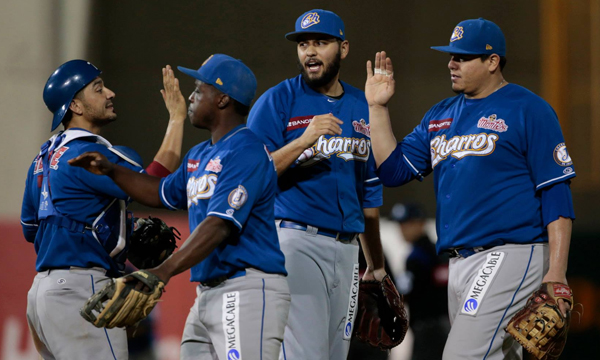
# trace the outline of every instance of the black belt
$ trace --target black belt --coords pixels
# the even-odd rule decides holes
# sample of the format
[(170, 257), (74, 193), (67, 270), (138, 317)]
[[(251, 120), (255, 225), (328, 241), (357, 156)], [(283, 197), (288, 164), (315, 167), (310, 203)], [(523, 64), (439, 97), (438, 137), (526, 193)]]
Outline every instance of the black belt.
[(466, 258), (479, 252), (481, 252), (492, 248), (497, 246), (499, 245), (494, 245), (492, 246), (475, 247), (471, 248), (453, 248), (445, 250), (446, 253), (448, 253), (450, 258), (454, 258), (457, 257), (462, 258)]
[[(343, 232), (337, 232), (332, 230), (310, 226), (312, 228), (316, 230), (316, 234), (322, 235), (334, 238), (337, 240), (346, 241), (352, 241), (356, 237), (357, 233)], [(304, 231), (309, 231), (309, 225), (287, 220), (281, 220), (279, 227), (286, 228)]]
[(242, 269), (237, 271), (230, 275), (226, 275), (200, 282), (201, 285), (209, 287), (215, 287), (227, 280), (239, 277), (246, 275), (246, 269)]

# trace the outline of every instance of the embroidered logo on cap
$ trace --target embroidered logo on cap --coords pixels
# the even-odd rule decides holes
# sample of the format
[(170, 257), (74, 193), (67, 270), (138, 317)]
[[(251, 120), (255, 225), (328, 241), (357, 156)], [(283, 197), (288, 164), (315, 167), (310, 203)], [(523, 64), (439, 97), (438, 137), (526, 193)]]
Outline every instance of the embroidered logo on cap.
[(462, 26), (457, 26), (454, 30), (450, 40), (450, 42), (453, 42), (462, 39), (463, 35), (464, 35), (464, 31)]
[(301, 28), (304, 29), (317, 24), (320, 22), (320, 18), (318, 14), (319, 13), (314, 12), (313, 13), (309, 13), (304, 16), (301, 22)]

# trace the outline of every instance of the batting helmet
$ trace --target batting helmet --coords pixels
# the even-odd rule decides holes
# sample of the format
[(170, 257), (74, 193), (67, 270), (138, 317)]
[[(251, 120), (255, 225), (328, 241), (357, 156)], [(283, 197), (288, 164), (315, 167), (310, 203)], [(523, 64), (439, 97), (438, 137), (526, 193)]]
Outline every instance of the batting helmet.
[(71, 60), (60, 66), (49, 78), (46, 83), (43, 94), (44, 101), (49, 110), (54, 114), (52, 124), (51, 131), (54, 131), (62, 121), (68, 110), (71, 102), (77, 93), (97, 77), (102, 72), (91, 63), (84, 60)]

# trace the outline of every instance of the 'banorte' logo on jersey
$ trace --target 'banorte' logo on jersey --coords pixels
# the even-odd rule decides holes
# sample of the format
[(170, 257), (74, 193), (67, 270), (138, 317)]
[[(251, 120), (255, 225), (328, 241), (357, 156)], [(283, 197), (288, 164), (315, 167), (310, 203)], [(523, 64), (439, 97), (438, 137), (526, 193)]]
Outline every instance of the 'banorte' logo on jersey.
[(448, 140), (446, 139), (446, 135), (437, 136), (431, 140), (430, 144), (432, 168), (434, 168), (439, 162), (444, 160), (450, 155), (459, 160), (467, 156), (486, 156), (493, 153), (495, 149), (495, 142), (499, 139), (499, 135), (494, 133), (491, 134), (483, 133), (474, 134), (459, 136), (455, 136)]
[(360, 119), (360, 121), (355, 121), (357, 120), (352, 121), (352, 124), (355, 132), (361, 133), (369, 137), (370, 139), (370, 125), (366, 123), (365, 119)]
[(314, 115), (310, 115), (308, 116), (304, 116), (294, 117), (290, 119), (287, 125), (287, 131), (308, 127), (312, 121), (314, 117)]
[(296, 161), (297, 164), (301, 164), (301, 166), (308, 166), (322, 160), (327, 159), (334, 155), (347, 161), (354, 160), (366, 162), (370, 154), (371, 142), (369, 139), (363, 138), (356, 138), (336, 137), (326, 138), (323, 134), (312, 147), (305, 150)]
[(196, 160), (188, 159), (187, 168), (187, 172), (193, 172), (197, 170), (198, 170), (199, 166), (200, 160)]
[(436, 120), (430, 120), (428, 128), (428, 132), (436, 132), (443, 129), (447, 129), (450, 128), (451, 124), (452, 124), (453, 120), (452, 118), (446, 118), (448, 119)]
[(199, 200), (211, 198), (214, 193), (218, 177), (216, 174), (210, 173), (212, 174), (206, 174), (198, 178), (194, 177), (190, 177), (188, 180), (187, 185), (188, 209), (192, 204), (197, 205)]
[(488, 117), (483, 117), (479, 119), (477, 127), (479, 128), (491, 130), (499, 132), (507, 132), (508, 126), (503, 119), (498, 119), (496, 114), (493, 114)]

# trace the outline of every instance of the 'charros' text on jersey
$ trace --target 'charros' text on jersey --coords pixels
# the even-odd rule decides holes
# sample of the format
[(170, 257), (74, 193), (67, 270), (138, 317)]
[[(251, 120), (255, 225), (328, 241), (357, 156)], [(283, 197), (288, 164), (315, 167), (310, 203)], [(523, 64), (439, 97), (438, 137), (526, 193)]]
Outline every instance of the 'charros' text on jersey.
[(457, 159), (461, 159), (466, 156), (487, 156), (494, 152), (496, 142), (500, 137), (496, 134), (479, 133), (459, 136), (455, 136), (448, 140), (446, 139), (446, 135), (437, 136), (431, 140), (431, 156), (432, 168), (434, 168), (439, 162), (444, 160), (450, 155)]

